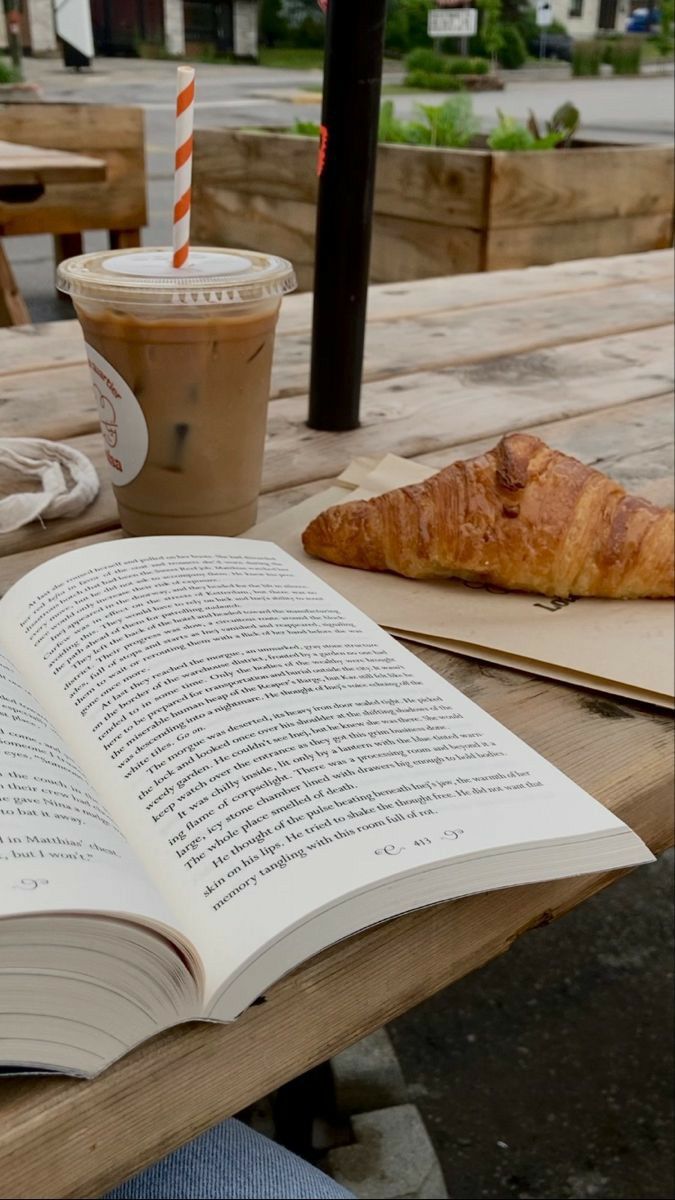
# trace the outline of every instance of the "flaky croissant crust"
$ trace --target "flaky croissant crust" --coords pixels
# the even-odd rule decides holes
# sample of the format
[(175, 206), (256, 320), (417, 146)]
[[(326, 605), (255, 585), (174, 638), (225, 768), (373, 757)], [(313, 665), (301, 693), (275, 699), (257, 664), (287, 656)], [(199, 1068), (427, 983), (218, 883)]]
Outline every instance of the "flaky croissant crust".
[(532, 435), (516, 433), (505, 436), (494, 449), (476, 458), (456, 462), (421, 483), (396, 489), (367, 501), (356, 501), (333, 507), (313, 520), (302, 535), (306, 553), (336, 564), (377, 571), (389, 571), (417, 579), (454, 577), (504, 588), (561, 597), (592, 596), (618, 598), (671, 597), (675, 594), (674, 540), (675, 520), (673, 512), (631, 495), (604, 474), (550, 447)]

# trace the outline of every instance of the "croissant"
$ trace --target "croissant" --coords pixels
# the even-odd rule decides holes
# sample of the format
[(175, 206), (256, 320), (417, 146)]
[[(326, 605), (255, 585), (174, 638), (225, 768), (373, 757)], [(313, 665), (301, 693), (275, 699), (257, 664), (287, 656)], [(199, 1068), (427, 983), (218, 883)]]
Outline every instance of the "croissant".
[(675, 594), (675, 514), (628, 493), (604, 474), (550, 447), (534, 436), (513, 432), (484, 455), (450, 465), (420, 484), (403, 487), (366, 501), (354, 501), (328, 509), (311, 522), (302, 535), (306, 553), (336, 564), (376, 571), (389, 571), (417, 579), (454, 577), (504, 588), (566, 598), (571, 595), (620, 598), (671, 597)]

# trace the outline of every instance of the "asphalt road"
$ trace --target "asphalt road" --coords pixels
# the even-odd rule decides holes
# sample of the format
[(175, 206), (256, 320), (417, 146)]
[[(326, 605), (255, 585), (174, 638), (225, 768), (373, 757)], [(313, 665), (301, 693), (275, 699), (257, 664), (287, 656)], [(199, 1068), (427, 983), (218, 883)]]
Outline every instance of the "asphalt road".
[[(399, 1020), (390, 1028), (408, 1082), (435, 1142), (453, 1197), (586, 1198), (668, 1200), (674, 1196), (672, 1140), (672, 854), (655, 866), (642, 868), (554, 925), (524, 936), (509, 953)], [(174, 70), (173, 64), (103, 60), (91, 74), (71, 75), (56, 63), (29, 63), (29, 73), (44, 85), (46, 98), (143, 105), (146, 115), (150, 216), (145, 244), (167, 241), (170, 227)], [(506, 92), (477, 95), (475, 109), (487, 119), (497, 106), (522, 117), (530, 107), (545, 118), (561, 101), (571, 99), (581, 108), (588, 135), (658, 140), (672, 139), (672, 78), (579, 81), (560, 79), (558, 70), (546, 80), (531, 78), (509, 83)], [(200, 126), (289, 125), (296, 116), (317, 118), (318, 105), (300, 106), (276, 96), (319, 81), (319, 76), (242, 67), (199, 66), (197, 120)], [(46, 238), (8, 239), (8, 248), (35, 320), (69, 317), (70, 306), (54, 299), (50, 240)], [(401, 113), (420, 98), (396, 97)], [(104, 244), (102, 234), (87, 237), (88, 250)]]

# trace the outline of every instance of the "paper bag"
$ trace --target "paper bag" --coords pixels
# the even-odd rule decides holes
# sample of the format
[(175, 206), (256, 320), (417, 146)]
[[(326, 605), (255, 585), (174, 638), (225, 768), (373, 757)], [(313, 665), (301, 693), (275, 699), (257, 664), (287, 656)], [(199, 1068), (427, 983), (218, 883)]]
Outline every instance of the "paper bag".
[(416, 581), (389, 574), (363, 571), (328, 564), (305, 555), (300, 536), (309, 521), (329, 506), (355, 499), (365, 499), (405, 484), (418, 482), (435, 473), (435, 469), (390, 455), (377, 462), (365, 459), (353, 461), (333, 487), (254, 527), (245, 536), (276, 542), (382, 626), (401, 637), (549, 677), (672, 709), (675, 689), (675, 606), (671, 600), (618, 601), (603, 599), (558, 600), (453, 581)]

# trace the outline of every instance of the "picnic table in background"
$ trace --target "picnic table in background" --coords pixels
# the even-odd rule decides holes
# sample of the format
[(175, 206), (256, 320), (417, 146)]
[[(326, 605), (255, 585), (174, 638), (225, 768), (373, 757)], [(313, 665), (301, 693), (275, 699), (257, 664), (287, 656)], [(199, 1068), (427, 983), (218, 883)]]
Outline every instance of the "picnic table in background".
[[(33, 203), (43, 195), (47, 184), (84, 184), (105, 180), (106, 165), (103, 159), (67, 152), (0, 140), (0, 205)], [(11, 266), (0, 240), (0, 325), (26, 323), (30, 321), (29, 312), (14, 277)]]
[[(30, 146), (33, 151), (44, 151), (49, 157), (60, 151), (71, 162), (72, 174), (56, 178), (53, 161), (50, 175), (41, 175), (42, 192), (6, 193), (0, 177), (0, 238), (38, 234), (52, 234), (56, 263), (83, 251), (83, 233), (92, 230), (105, 230), (112, 248), (140, 246), (141, 229), (147, 221), (143, 110), (139, 108), (112, 105), (60, 103), (36, 103), (4, 104), (0, 102), (0, 141)], [(31, 318), (12, 299), (16, 294), (9, 285), (9, 276), (0, 274), (10, 299), (12, 318), (9, 323), (23, 323)], [(78, 158), (92, 160), (99, 160), (99, 173), (86, 180), (74, 160)], [(2, 288), (0, 281), (0, 325), (8, 321), (3, 311)]]
[[(673, 255), (671, 251), (574, 262), (541, 268), (382, 285), (371, 288), (361, 428), (345, 434), (311, 431), (306, 425), (312, 296), (284, 299), (276, 352), (260, 518), (271, 516), (328, 486), (352, 458), (397, 453), (437, 466), (488, 448), (506, 431), (525, 428), (659, 503), (672, 503)], [(95, 1196), (213, 1124), (318, 1063), (502, 952), (522, 933), (571, 909), (617, 877), (605, 874), (522, 887), (467, 898), (413, 913), (372, 929), (327, 950), (269, 989), (264, 1000), (230, 1026), (189, 1025), (160, 1035), (93, 1080), (0, 1080), (0, 1196)], [(673, 842), (671, 720), (663, 711), (413, 644), (409, 648), (624, 819), (658, 853)], [(104, 486), (95, 504), (78, 518), (32, 526), (0, 538), (0, 593), (39, 562), (76, 546), (122, 536), (109, 482), (79, 327), (74, 321), (0, 331), (0, 435), (34, 435), (66, 440), (88, 454), (99, 468)]]

